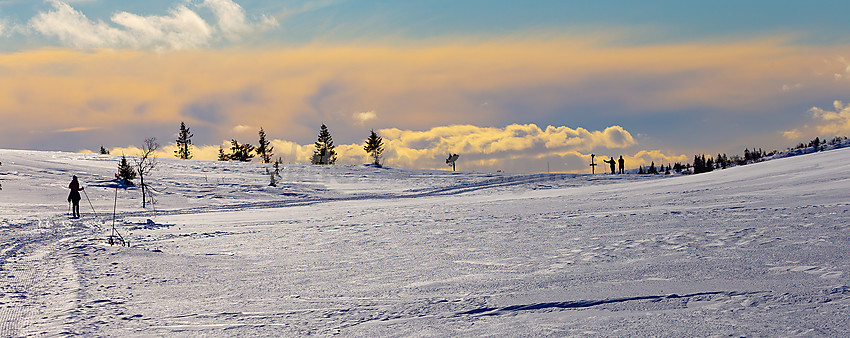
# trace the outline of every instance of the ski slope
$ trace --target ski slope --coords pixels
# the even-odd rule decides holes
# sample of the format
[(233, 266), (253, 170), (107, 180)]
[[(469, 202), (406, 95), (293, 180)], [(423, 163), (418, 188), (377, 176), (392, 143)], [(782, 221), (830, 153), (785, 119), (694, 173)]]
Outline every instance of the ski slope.
[[(668, 176), (474, 173), (349, 166), (285, 165), (278, 187), (271, 187), (262, 164), (162, 159), (149, 180), (159, 192), (154, 208), (142, 209), (138, 188), (116, 188), (113, 178), (120, 156), (30, 151), (0, 150), (0, 279), (0, 337), (75, 334), (106, 336), (283, 336), (340, 334), (347, 336), (629, 336), (850, 336), (850, 258), (850, 148), (773, 160), (699, 175)], [(79, 220), (68, 219), (67, 186), (74, 174), (86, 188)], [(117, 211), (117, 228), (130, 242), (130, 248), (105, 244), (111, 229), (113, 205)]]

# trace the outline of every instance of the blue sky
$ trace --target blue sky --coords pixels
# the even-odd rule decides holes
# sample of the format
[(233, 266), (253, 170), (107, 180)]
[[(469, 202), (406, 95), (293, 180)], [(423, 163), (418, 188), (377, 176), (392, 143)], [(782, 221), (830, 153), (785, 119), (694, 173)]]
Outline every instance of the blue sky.
[(284, 147), (307, 153), (319, 124), (327, 121), (339, 144), (351, 146), (350, 164), (363, 160), (356, 148), (371, 128), (396, 137), (387, 161), (410, 167), (435, 167), (445, 152), (466, 151), (473, 170), (536, 171), (545, 160), (561, 171), (582, 171), (589, 153), (624, 155), (633, 163), (687, 159), (695, 153), (740, 152), (746, 147), (782, 148), (815, 136), (828, 137), (850, 133), (850, 111), (844, 106), (850, 87), (850, 50), (848, 40), (850, 3), (839, 1), (722, 1), (700, 2), (662, 1), (537, 1), (530, 4), (512, 1), (276, 1), (255, 0), (49, 1), (0, 0), (0, 92), (0, 117), (11, 122), (0, 128), (0, 147), (67, 150), (96, 149), (98, 145), (126, 149), (153, 135), (168, 143), (182, 120), (197, 131), (195, 143), (213, 153), (225, 139), (253, 139), (260, 125)]
[[(847, 43), (849, 39), (845, 33), (850, 27), (846, 14), (850, 9), (850, 3), (843, 1), (700, 1), (694, 2), (666, 1), (537, 1), (522, 3), (514, 1), (455, 1), (443, 0), (421, 1), (286, 1), (244, 0), (238, 2), (250, 17), (272, 15), (280, 18), (280, 26), (262, 36), (265, 43), (303, 43), (317, 40), (344, 41), (351, 39), (378, 40), (388, 38), (415, 39), (446, 38), (478, 38), (528, 34), (559, 35), (564, 33), (577, 34), (624, 30), (636, 33), (623, 43), (656, 43), (697, 39), (725, 39), (767, 35), (788, 34), (797, 37), (794, 43), (811, 44)], [(64, 2), (85, 13), (90, 19), (108, 21), (112, 14), (123, 11), (143, 15), (162, 15), (177, 5), (190, 4), (194, 1), (164, 0), (133, 1), (125, 0), (80, 0)], [(0, 14), (8, 23), (22, 25), (39, 12), (50, 9), (50, 1), (0, 0)], [(31, 40), (29, 46), (50, 45), (50, 41), (29, 36), (23, 40)]]

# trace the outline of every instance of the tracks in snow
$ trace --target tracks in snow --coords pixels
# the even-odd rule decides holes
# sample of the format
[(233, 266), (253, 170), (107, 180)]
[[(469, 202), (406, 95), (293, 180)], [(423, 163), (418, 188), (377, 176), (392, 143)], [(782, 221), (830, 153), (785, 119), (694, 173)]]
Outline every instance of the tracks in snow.
[[(589, 184), (607, 184), (619, 182), (621, 180), (602, 179), (571, 174), (529, 174), (500, 177), (471, 182), (462, 182), (454, 185), (443, 187), (432, 187), (406, 190), (402, 192), (392, 193), (370, 192), (351, 194), (340, 193), (334, 194), (328, 193), (326, 197), (313, 196), (265, 201), (257, 201), (210, 206), (163, 210), (157, 210), (156, 215), (171, 215), (213, 212), (220, 212), (305, 206), (325, 203), (351, 201), (380, 200), (393, 200), (449, 196), (491, 189), (512, 189), (524, 187), (530, 190), (576, 187), (585, 185), (584, 181), (595, 182)], [(149, 211), (134, 212), (124, 213), (121, 216), (130, 217), (149, 216)], [(634, 177), (638, 179), (646, 179), (643, 177)], [(579, 177), (582, 181), (575, 181)]]
[(25, 220), (18, 223), (2, 224), (0, 231), (0, 241), (11, 244), (0, 251), (0, 279), (4, 280), (0, 294), (0, 336), (54, 335), (68, 333), (64, 328), (70, 325), (79, 300), (78, 293), (80, 289), (79, 276), (71, 253), (74, 243), (85, 239), (91, 232), (92, 227), (81, 222), (72, 222), (58, 219)]

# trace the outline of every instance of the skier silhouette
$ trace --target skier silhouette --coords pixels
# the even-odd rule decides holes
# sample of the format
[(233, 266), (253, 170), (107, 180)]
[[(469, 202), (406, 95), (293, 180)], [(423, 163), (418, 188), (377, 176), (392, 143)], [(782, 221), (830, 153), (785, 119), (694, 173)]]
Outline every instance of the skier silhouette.
[(77, 176), (73, 176), (71, 183), (69, 185), (70, 193), (68, 197), (68, 201), (72, 203), (73, 207), (73, 217), (78, 218), (80, 217), (79, 204), (82, 196), (78, 193), (84, 189), (79, 184)]
[(618, 160), (619, 168), (619, 172), (620, 174), (624, 174), (624, 165), (625, 161), (621, 155)]
[(603, 160), (603, 162), (608, 163), (610, 167), (611, 173), (611, 174), (615, 174), (615, 169), (616, 161), (611, 156), (610, 160)]

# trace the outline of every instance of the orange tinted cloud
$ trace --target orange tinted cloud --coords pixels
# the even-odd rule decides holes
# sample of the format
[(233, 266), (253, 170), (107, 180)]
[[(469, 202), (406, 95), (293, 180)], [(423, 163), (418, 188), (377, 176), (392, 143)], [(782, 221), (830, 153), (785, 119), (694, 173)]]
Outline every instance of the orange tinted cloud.
[[(316, 44), (297, 47), (181, 51), (164, 53), (118, 50), (73, 51), (64, 49), (45, 49), (0, 55), (0, 146), (13, 140), (39, 145), (46, 133), (78, 127), (98, 128), (77, 137), (90, 139), (78, 146), (85, 149), (93, 144), (132, 144), (150, 136), (169, 140), (182, 120), (196, 131), (196, 142), (212, 144), (233, 138), (254, 140), (257, 128), (236, 128), (240, 126), (263, 126), (269, 136), (306, 143), (315, 136), (317, 126), (326, 121), (339, 144), (354, 144), (371, 129), (381, 130), (398, 145), (399, 163), (424, 163), (413, 159), (437, 156), (436, 152), (415, 146), (417, 142), (437, 141), (439, 151), (478, 152), (489, 154), (514, 153), (531, 146), (542, 155), (556, 148), (585, 153), (604, 146), (639, 146), (629, 132), (619, 126), (618, 117), (654, 110), (673, 110), (700, 107), (722, 114), (743, 114), (756, 108), (766, 112), (780, 106), (776, 99), (804, 91), (834, 90), (833, 70), (821, 58), (826, 51), (788, 45), (778, 38), (739, 42), (691, 43), (672, 45), (616, 46), (596, 38), (504, 39), (479, 42), (437, 42), (422, 44), (339, 46)], [(607, 130), (589, 131), (572, 122), (588, 113), (609, 121)], [(452, 136), (431, 137), (442, 132), (442, 127), (467, 135), (461, 143), (453, 143)], [(614, 101), (623, 109), (595, 111), (581, 107)], [(559, 127), (538, 128), (524, 122), (561, 120)], [(685, 120), (692, 123), (702, 117), (693, 115)], [(100, 132), (112, 131), (109, 141)], [(500, 135), (498, 139), (489, 138), (490, 132)]]
[[(486, 128), (469, 125), (442, 126), (423, 131), (403, 130), (395, 128), (377, 130), (384, 143), (383, 164), (394, 167), (441, 169), (446, 168), (444, 160), (450, 152), (461, 154), (462, 158), (459, 162), (465, 170), (493, 171), (497, 170), (526, 171), (523, 167), (527, 163), (548, 164), (556, 171), (584, 172), (590, 160), (589, 149), (608, 149), (608, 153), (624, 154), (626, 148), (636, 144), (630, 133), (619, 126), (613, 126), (600, 131), (549, 126), (544, 129), (533, 124), (523, 125), (514, 124), (501, 128)], [(290, 141), (275, 139), (270, 142), (274, 148), (274, 158), (279, 158), (285, 163), (309, 164), (314, 148), (313, 144), (300, 144)], [(364, 151), (362, 143), (336, 144), (338, 163), (355, 165), (372, 162), (368, 154)], [(659, 164), (670, 162), (686, 162), (687, 157), (683, 155), (668, 155), (656, 150), (639, 152), (633, 156), (625, 155), (627, 162), (635, 167), (655, 161)], [(220, 145), (192, 146), (193, 160), (216, 160), (220, 146), (228, 154), (230, 143), (224, 142)], [(169, 158), (175, 157), (176, 145), (172, 143), (162, 147), (154, 156)], [(136, 146), (111, 148), (113, 154), (137, 155), (141, 152)], [(544, 171), (540, 166), (531, 171)]]

